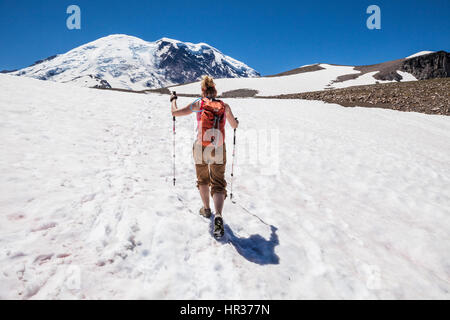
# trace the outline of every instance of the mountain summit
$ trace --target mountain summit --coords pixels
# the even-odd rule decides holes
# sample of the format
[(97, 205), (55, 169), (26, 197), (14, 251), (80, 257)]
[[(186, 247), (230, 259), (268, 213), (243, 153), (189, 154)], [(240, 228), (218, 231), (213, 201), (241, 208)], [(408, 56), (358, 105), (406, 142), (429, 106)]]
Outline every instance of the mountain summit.
[(245, 64), (222, 53), (215, 48), (205, 43), (196, 44), (165, 38), (152, 42), (148, 42), (136, 37), (119, 34), (101, 38), (71, 50), (64, 54), (57, 55), (41, 60), (26, 68), (16, 71), (10, 74), (21, 76), (26, 76), (43, 80), (50, 80), (58, 82), (70, 82), (89, 87), (117, 88), (139, 90), (150, 88), (157, 88), (199, 80), (202, 75), (210, 75), (216, 78), (258, 77), (259, 73)]

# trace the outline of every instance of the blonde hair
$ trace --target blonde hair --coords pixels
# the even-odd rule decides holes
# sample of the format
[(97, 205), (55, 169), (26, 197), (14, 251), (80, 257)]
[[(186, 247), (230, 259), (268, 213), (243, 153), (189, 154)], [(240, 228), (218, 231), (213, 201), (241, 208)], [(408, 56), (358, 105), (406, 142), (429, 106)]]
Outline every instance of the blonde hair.
[(217, 93), (217, 91), (215, 87), (215, 84), (212, 77), (211, 77), (207, 75), (205, 76), (203, 76), (201, 83), (201, 87), (203, 94), (207, 97), (216, 97)]

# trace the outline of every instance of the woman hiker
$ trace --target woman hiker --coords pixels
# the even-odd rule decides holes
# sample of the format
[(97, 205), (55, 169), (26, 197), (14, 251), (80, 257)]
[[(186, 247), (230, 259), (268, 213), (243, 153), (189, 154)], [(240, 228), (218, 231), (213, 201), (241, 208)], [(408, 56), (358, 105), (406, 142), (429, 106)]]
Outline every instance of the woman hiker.
[(222, 213), (224, 201), (227, 196), (225, 176), (226, 157), (225, 134), (225, 124), (227, 119), (233, 129), (237, 128), (239, 123), (233, 114), (229, 105), (220, 100), (216, 99), (217, 93), (213, 79), (209, 76), (204, 76), (201, 82), (202, 98), (197, 101), (178, 110), (176, 102), (177, 96), (173, 92), (170, 98), (172, 115), (176, 117), (188, 115), (192, 113), (196, 113), (197, 126), (197, 138), (193, 146), (193, 155), (195, 164), (197, 179), (197, 186), (204, 206), (200, 210), (200, 214), (206, 218), (211, 218), (210, 200), (209, 195), (211, 194), (214, 204), (215, 209), (214, 230), (214, 236), (217, 238), (223, 237), (224, 231)]

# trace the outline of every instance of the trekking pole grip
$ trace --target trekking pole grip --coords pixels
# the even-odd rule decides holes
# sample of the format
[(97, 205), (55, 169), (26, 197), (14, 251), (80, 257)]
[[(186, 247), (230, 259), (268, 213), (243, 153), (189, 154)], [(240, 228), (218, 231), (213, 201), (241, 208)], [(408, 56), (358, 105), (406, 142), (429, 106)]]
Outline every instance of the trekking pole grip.
[(175, 99), (176, 101), (177, 98), (176, 91), (172, 91), (172, 94), (170, 98), (170, 102)]

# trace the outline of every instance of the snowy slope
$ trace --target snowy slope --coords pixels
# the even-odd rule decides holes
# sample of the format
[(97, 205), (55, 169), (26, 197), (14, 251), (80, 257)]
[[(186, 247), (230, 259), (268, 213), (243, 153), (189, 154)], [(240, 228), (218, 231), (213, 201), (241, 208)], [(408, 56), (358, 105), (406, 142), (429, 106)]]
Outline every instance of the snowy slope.
[[(29, 67), (17, 71), (11, 74), (59, 82), (73, 82), (78, 85), (89, 87), (98, 86), (138, 90), (161, 87), (198, 80), (202, 75), (207, 74), (217, 77), (250, 77), (259, 76), (257, 72), (243, 63), (223, 54), (218, 50), (204, 43), (195, 44), (166, 38), (153, 42), (148, 42), (136, 37), (120, 34), (114, 34), (91, 42), (64, 53), (39, 62)], [(102, 80), (106, 81), (108, 86), (99, 82)]]
[[(342, 82), (336, 82), (337, 77), (352, 74), (360, 74), (360, 71), (355, 70), (353, 66), (340, 66), (324, 64), (317, 65), (322, 68), (321, 70), (284, 76), (272, 77), (250, 78), (228, 79), (217, 79), (216, 82), (220, 95), (224, 92), (240, 89), (249, 89), (258, 91), (258, 96), (268, 96), (295, 93), (324, 90), (324, 89), (339, 88), (357, 85), (375, 84), (377, 82), (382, 83), (391, 82), (393, 81), (383, 81), (375, 79), (373, 76), (376, 72), (365, 74), (355, 79)], [(178, 86), (170, 88), (178, 93), (191, 94), (199, 94), (200, 90), (200, 84), (198, 82)], [(411, 81), (418, 80), (412, 75), (405, 72), (397, 71), (403, 77), (403, 81)]]
[[(400, 298), (450, 298), (450, 197), (447, 191), (450, 184), (449, 156), (450, 123), (448, 117), (372, 108), (347, 108), (320, 102), (296, 100), (227, 99), (242, 123), (237, 132), (237, 157), (234, 188), (237, 204), (226, 201), (224, 212), (228, 242), (217, 242), (210, 236), (210, 222), (196, 214), (201, 202), (195, 188), (191, 151), (193, 117), (177, 119), (177, 188), (171, 186), (171, 121), (167, 96), (111, 92), (0, 74), (0, 211), (0, 298), (40, 299), (67, 298), (85, 299), (110, 298), (205, 299)], [(273, 140), (274, 150), (269, 158), (264, 152), (265, 133)], [(231, 166), (231, 132), (228, 128), (228, 180)], [(191, 99), (179, 98), (180, 106)], [(20, 94), (25, 87), (27, 95)]]
[[(355, 79), (351, 79), (346, 81), (340, 82), (334, 82), (332, 85), (333, 88), (344, 88), (354, 86), (364, 85), (368, 85), (378, 83), (382, 83), (395, 82), (395, 80), (388, 81), (376, 80), (373, 76), (378, 73), (375, 71), (373, 72), (366, 73), (362, 75)], [(396, 72), (402, 76), (402, 80), (400, 81), (417, 81), (417, 80), (412, 74), (402, 71), (398, 71)]]

